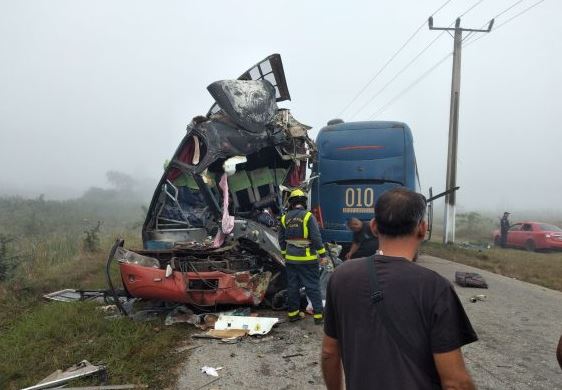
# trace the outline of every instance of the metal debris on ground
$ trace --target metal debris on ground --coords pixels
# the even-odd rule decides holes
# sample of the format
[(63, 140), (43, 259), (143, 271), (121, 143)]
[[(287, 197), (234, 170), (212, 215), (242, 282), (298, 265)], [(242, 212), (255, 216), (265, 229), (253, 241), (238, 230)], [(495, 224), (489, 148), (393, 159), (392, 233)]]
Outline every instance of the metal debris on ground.
[(129, 314), (129, 318), (137, 322), (146, 322), (155, 320), (159, 320), (161, 314), (165, 313), (169, 309), (163, 308), (158, 308), (154, 307), (156, 308), (151, 308), (137, 311)]
[(222, 369), (224, 367), (218, 367), (216, 368), (207, 366), (203, 366), (201, 369), (201, 372), (206, 374), (210, 376), (218, 377), (219, 376), (218, 371)]
[(301, 353), (297, 353), (295, 354), (285, 355), (281, 357), (285, 359), (289, 359), (293, 357), (305, 356)]
[(146, 385), (130, 384), (126, 384), (124, 385), (103, 385), (97, 386), (75, 387), (64, 387), (64, 390), (118, 390), (139, 389), (145, 389), (149, 387)]
[(69, 302), (90, 301), (106, 305), (97, 309), (105, 312), (109, 315), (114, 315), (119, 314), (119, 306), (127, 313), (132, 312), (132, 307), (137, 299), (124, 296), (124, 291), (95, 290), (73, 289), (64, 289), (43, 295), (43, 298), (53, 301), (62, 302)]
[(242, 337), (247, 336), (247, 331), (240, 329), (229, 329), (221, 330), (211, 329), (206, 332), (201, 334), (196, 334), (192, 336), (193, 338), (210, 339), (216, 339), (224, 341), (236, 341)]
[(201, 317), (197, 315), (190, 309), (183, 305), (182, 305), (175, 308), (166, 315), (165, 321), (165, 325), (169, 326), (176, 323), (187, 323), (195, 325), (199, 325), (201, 321)]
[(485, 280), (481, 275), (477, 273), (468, 272), (464, 272), (457, 271), (455, 274), (455, 282), (459, 285), (463, 287), (482, 288), (489, 288)]
[(251, 309), (248, 307), (244, 307), (229, 311), (218, 313), (209, 313), (195, 314), (191, 309), (184, 305), (182, 305), (175, 308), (167, 314), (165, 321), (165, 325), (171, 325), (177, 323), (187, 323), (195, 326), (200, 329), (205, 330), (214, 328), (216, 322), (220, 315), (237, 316), (252, 316)]
[(486, 301), (487, 297), (488, 296), (484, 295), (480, 294), (481, 295), (475, 295), (470, 298), (470, 302), (474, 303), (478, 301)]
[(33, 390), (46, 389), (63, 385), (72, 380), (89, 376), (95, 375), (95, 374), (99, 376), (102, 383), (107, 379), (107, 370), (105, 366), (101, 365), (94, 365), (86, 360), (84, 360), (79, 363), (71, 367), (64, 371), (58, 370), (48, 376), (35, 385), (22, 389), (23, 390)]
[(479, 252), (483, 252), (483, 251), (491, 249), (491, 245), (490, 244), (467, 242), (461, 242), (457, 244), (458, 247), (471, 250), (475, 250)]
[(91, 291), (86, 290), (66, 289), (62, 289), (64, 290), (57, 291), (43, 295), (44, 298), (50, 300), (64, 302), (71, 302), (89, 300), (103, 300), (105, 295), (104, 291), (91, 290)]

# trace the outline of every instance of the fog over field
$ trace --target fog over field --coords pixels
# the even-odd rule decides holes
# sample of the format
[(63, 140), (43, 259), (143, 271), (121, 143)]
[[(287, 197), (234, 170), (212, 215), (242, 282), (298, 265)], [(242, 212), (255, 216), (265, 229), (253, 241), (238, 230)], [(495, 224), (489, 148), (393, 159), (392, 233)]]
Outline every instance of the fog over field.
[[(432, 185), (435, 191), (444, 190), (451, 76), (451, 56), (417, 84), (411, 85), (453, 49), (452, 37), (423, 27), (410, 43), (350, 107), (342, 113), (354, 97), (419, 26), (445, 0), (263, 2), (259, 1), (152, 1), (0, 0), (0, 194), (44, 195), (52, 199), (78, 196), (91, 186), (107, 186), (106, 172), (112, 170), (128, 173), (143, 183), (157, 183), (165, 160), (172, 155), (192, 117), (206, 112), (213, 101), (205, 87), (215, 80), (234, 78), (270, 53), (281, 53), (292, 101), (284, 103), (298, 120), (313, 126), (312, 136), (330, 119), (340, 116), (345, 120), (366, 120), (384, 109), (376, 118), (408, 122), (413, 132), (423, 191)], [(537, 0), (526, 0), (496, 19), (499, 29), (476, 41), (467, 38), (462, 66), (458, 182), (461, 187), (458, 198), (461, 209), (510, 210), (559, 210), (562, 190), (560, 151), (562, 136), (559, 116), (562, 60), (560, 48), (562, 2), (547, 0), (517, 17)], [(478, 28), (512, 4), (514, 0), (483, 1), (461, 19), (463, 27)], [(480, 1), (452, 0), (434, 16), (436, 26), (445, 26)], [(412, 65), (386, 86), (432, 39), (437, 39)]]

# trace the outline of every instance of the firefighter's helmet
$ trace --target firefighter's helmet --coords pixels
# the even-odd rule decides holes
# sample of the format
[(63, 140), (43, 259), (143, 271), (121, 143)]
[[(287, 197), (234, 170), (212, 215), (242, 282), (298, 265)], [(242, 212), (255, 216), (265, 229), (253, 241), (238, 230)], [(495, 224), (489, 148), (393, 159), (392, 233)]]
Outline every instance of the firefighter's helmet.
[(296, 189), (292, 191), (291, 192), (288, 199), (290, 205), (293, 205), (297, 203), (301, 203), (306, 206), (307, 200), (307, 196), (304, 191), (300, 189)]

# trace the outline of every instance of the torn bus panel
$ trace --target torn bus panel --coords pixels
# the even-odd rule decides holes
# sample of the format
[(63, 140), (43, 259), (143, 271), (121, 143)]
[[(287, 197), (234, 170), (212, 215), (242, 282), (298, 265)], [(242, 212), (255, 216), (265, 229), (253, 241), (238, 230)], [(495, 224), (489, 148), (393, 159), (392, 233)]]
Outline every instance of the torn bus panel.
[(132, 262), (135, 257), (124, 250), (116, 251), (115, 258), (119, 260), (123, 282), (129, 293), (136, 297), (207, 305), (241, 303), (258, 305), (266, 298), (271, 298), (285, 286), (284, 263), (277, 240), (278, 219), (284, 208), (284, 189), (303, 186), (307, 167), (316, 156), (316, 147), (308, 135), (309, 127), (297, 121), (288, 110), (277, 106), (277, 102), (290, 100), (280, 55), (275, 54), (261, 61), (237, 79), (212, 82), (207, 89), (216, 101), (206, 116), (196, 116), (187, 127), (187, 131), (169, 162), (155, 191), (142, 230), (143, 250), (133, 252), (153, 260)]
[[(137, 253), (120, 247), (114, 257), (119, 263), (123, 285), (129, 294), (138, 298), (187, 303), (202, 306), (212, 306), (222, 304), (238, 304), (259, 305), (263, 300), (271, 280), (272, 272), (259, 265), (256, 256), (238, 248), (230, 248), (225, 251), (189, 251), (182, 248), (157, 252), (143, 251), (142, 259), (151, 258), (151, 262), (143, 261), (139, 262)], [(153, 267), (152, 262), (159, 263), (161, 267)], [(171, 272), (166, 271), (171, 268)]]

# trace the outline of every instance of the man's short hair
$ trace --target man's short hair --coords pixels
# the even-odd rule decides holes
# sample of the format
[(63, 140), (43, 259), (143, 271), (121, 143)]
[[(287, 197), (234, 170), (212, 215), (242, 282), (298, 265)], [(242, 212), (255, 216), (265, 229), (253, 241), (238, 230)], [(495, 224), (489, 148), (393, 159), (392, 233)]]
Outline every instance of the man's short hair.
[(378, 199), (375, 205), (375, 213), (378, 231), (382, 235), (393, 237), (407, 236), (415, 232), (416, 228), (423, 219), (425, 215), (427, 204), (425, 197), (420, 194), (404, 188), (396, 188), (383, 193)]

